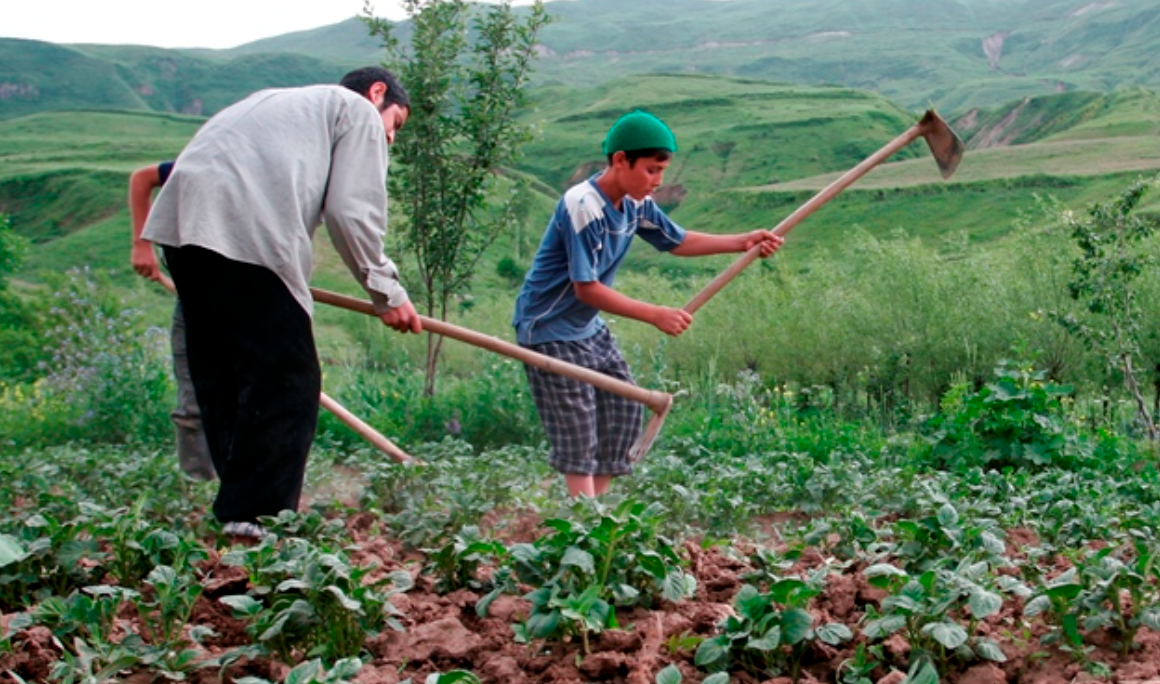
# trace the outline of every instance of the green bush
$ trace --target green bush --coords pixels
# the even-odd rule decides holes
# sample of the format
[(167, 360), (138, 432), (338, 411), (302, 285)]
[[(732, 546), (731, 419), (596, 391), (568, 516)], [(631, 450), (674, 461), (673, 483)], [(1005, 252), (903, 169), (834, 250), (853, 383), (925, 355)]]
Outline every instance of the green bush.
[(944, 397), (942, 410), (928, 421), (930, 457), (939, 467), (957, 469), (978, 467), (997, 468), (1014, 468), (1073, 467), (1091, 456), (1090, 444), (1068, 419), (1064, 406), (1071, 396), (1073, 388), (1048, 382), (1045, 371), (1035, 369), (1029, 365), (1001, 361), (994, 373), (996, 378), (977, 391), (971, 393), (963, 383), (954, 387)]
[(140, 313), (107, 295), (109, 288), (90, 272), (74, 270), (57, 278), (48, 302), (46, 339), (48, 354), (46, 376), (30, 384), (0, 387), (0, 430), (6, 437), (6, 447), (58, 444), (70, 442), (161, 444), (172, 436), (168, 415), (172, 392), (167, 335), (159, 329), (146, 329)]

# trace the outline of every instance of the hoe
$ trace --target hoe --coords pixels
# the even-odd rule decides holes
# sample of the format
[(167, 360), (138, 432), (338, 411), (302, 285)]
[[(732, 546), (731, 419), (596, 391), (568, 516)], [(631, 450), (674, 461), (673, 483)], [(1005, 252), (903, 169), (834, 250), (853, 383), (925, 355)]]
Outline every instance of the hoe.
[[(647, 453), (659, 432), (670, 409), (673, 398), (671, 394), (646, 389), (599, 372), (544, 355), (485, 334), (424, 316), (420, 316), (423, 328), (430, 333), (446, 336), (520, 361), (545, 371), (565, 376), (591, 385), (597, 388), (632, 400), (647, 406), (653, 413), (640, 437), (629, 454), (633, 460), (639, 460)], [(315, 301), (374, 316), (373, 303), (312, 287), (311, 292)]]
[[(870, 170), (921, 136), (925, 139), (944, 179), (950, 178), (961, 160), (965, 146), (955, 132), (930, 108), (919, 122), (882, 148), (834, 181), (777, 225), (772, 232), (782, 237), (804, 219)], [(740, 257), (699, 292), (682, 308), (689, 313), (695, 312), (758, 257), (760, 250), (759, 246), (755, 246)]]
[[(353, 414), (341, 404), (325, 393), (320, 392), (320, 405), (338, 418), (358, 434), (398, 463), (422, 464), (422, 463), (404, 451), (372, 427)], [(176, 287), (168, 276), (161, 275), (160, 282), (170, 293), (177, 295)]]

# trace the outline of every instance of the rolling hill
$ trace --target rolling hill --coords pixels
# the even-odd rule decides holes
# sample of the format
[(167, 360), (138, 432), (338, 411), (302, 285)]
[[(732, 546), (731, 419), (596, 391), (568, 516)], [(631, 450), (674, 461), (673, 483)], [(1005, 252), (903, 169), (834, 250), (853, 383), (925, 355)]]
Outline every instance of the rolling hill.
[[(589, 88), (630, 74), (659, 73), (723, 75), (804, 84), (831, 84), (875, 92), (910, 108), (932, 103), (949, 116), (1055, 92), (1106, 92), (1129, 86), (1160, 87), (1160, 0), (859, 0), (634, 0), (557, 0), (547, 5), (556, 20), (543, 31), (536, 84)], [(0, 120), (48, 109), (100, 107), (209, 114), (261, 87), (333, 81), (352, 66), (380, 61), (384, 53), (357, 18), (337, 24), (270, 38), (227, 50), (166, 50), (158, 48), (90, 45), (61, 45), (0, 38)]]
[[(657, 197), (679, 223), (702, 231), (727, 232), (775, 224), (827, 183), (909, 127), (918, 115), (872, 93), (833, 86), (808, 87), (710, 76), (647, 75), (621, 78), (594, 88), (539, 88), (527, 117), (547, 133), (529, 145), (512, 174), (529, 178), (530, 211), (492, 253), (492, 262), (506, 256), (522, 262), (531, 254), (552, 205), (564, 188), (603, 166), (599, 143), (610, 121), (630, 107), (643, 107), (660, 115), (675, 128), (680, 149)], [(1133, 176), (1160, 170), (1160, 95), (1136, 88), (1110, 94), (1068, 93), (1020, 101), (992, 110), (972, 111), (953, 123), (973, 146), (951, 182), (942, 182), (921, 142), (908, 147), (831, 203), (794, 234), (795, 249), (787, 259), (807, 259), (811, 250), (841, 241), (844, 227), (856, 225), (883, 236), (898, 228), (930, 237), (967, 231), (976, 242), (998, 238), (1010, 230), (1015, 218), (1035, 205), (1037, 195), (1054, 194), (1075, 207), (1119, 189)], [(187, 115), (89, 111), (42, 113), (0, 123), (0, 210), (12, 214), (16, 230), (36, 243), (23, 275), (81, 264), (110, 269), (131, 283), (124, 252), (128, 222), (124, 202), (125, 178), (134, 167), (175, 156), (204, 119)], [(715, 260), (668, 260), (641, 249), (628, 264), (631, 271), (662, 266), (671, 276), (700, 275), (720, 268)], [(323, 265), (341, 274), (339, 264)]]

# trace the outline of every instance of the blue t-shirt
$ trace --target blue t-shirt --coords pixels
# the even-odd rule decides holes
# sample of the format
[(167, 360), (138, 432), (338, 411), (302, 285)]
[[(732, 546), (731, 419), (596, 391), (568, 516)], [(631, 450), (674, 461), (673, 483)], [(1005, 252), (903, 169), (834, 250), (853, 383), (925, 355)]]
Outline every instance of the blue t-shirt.
[(166, 161), (158, 164), (158, 168), (159, 182), (158, 187), (164, 186), (172, 172), (175, 161)]
[(604, 324), (598, 315), (599, 310), (578, 300), (573, 290), (573, 282), (599, 282), (610, 287), (635, 235), (639, 235), (658, 250), (668, 251), (680, 245), (685, 237), (685, 231), (669, 219), (650, 197), (638, 201), (626, 196), (619, 211), (599, 188), (594, 177), (568, 190), (558, 203), (517, 299), (513, 322), (520, 344), (538, 344), (551, 341), (568, 341), (584, 339), (597, 333)]

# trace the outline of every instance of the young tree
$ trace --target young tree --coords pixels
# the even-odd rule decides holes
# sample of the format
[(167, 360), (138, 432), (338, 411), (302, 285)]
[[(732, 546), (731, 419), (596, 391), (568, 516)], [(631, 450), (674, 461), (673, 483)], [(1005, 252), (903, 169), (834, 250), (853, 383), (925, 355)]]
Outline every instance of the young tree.
[(1140, 244), (1156, 230), (1157, 221), (1133, 213), (1146, 191), (1159, 181), (1139, 180), (1118, 197), (1106, 203), (1092, 205), (1084, 216), (1068, 211), (1063, 212), (1062, 219), (1082, 253), (1073, 264), (1073, 277), (1069, 284), (1069, 295), (1082, 305), (1089, 315), (1081, 318), (1073, 314), (1057, 315), (1057, 319), (1068, 331), (1077, 335), (1092, 349), (1102, 354), (1110, 367), (1123, 375), (1125, 383), (1136, 404), (1138, 414), (1150, 440), (1157, 440), (1157, 428), (1141, 392), (1138, 380), (1140, 347), (1141, 321), (1136, 282), (1153, 260)]
[[(386, 65), (396, 71), (411, 97), (411, 113), (404, 132), (392, 148), (391, 196), (407, 217), (402, 234), (405, 246), (416, 258), (422, 294), (417, 306), (431, 316), (446, 320), (449, 300), (467, 290), (483, 253), (512, 221), (520, 205), (516, 200), (519, 184), (504, 186), (497, 174), (516, 160), (520, 147), (532, 138), (532, 128), (515, 118), (525, 102), (525, 90), (537, 50), (537, 35), (549, 20), (542, 3), (537, 1), (523, 17), (516, 15), (509, 0), (487, 5), (454, 0), (404, 0), (411, 23), (409, 45), (403, 47), (393, 35), (390, 21), (374, 17), (368, 5), (363, 18), (373, 34), (381, 38), (387, 51)], [(429, 336), (426, 365), (428, 394), (433, 393), (442, 337)]]

